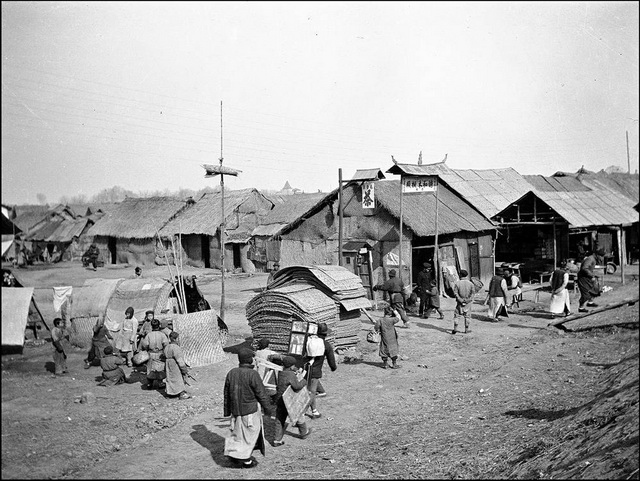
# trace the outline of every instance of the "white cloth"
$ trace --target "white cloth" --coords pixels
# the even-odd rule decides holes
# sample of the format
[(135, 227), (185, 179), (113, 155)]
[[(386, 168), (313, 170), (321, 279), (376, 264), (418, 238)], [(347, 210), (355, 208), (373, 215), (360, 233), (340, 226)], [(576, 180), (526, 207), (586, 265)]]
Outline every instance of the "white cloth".
[(550, 304), (550, 309), (549, 309), (552, 314), (565, 314), (570, 312), (570, 296), (569, 292), (565, 287), (560, 294), (552, 294)]
[(62, 306), (71, 296), (73, 290), (73, 286), (63, 286), (61, 287), (53, 287), (53, 306), (55, 312), (60, 312)]
[(489, 297), (489, 308), (488, 315), (495, 319), (500, 315), (508, 317), (508, 314), (506, 309), (505, 302), (503, 297)]
[(260, 447), (265, 445), (264, 437), (262, 413), (259, 405), (257, 412), (252, 414), (241, 416), (232, 416), (230, 425), (231, 433), (225, 440), (224, 455), (239, 459), (246, 459), (250, 457), (255, 449), (260, 449)]

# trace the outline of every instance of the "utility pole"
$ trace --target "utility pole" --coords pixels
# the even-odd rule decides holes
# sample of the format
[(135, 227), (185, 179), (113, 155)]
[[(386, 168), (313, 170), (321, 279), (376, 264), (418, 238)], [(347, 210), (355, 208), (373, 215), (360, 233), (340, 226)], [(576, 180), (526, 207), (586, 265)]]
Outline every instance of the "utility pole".
[[(221, 199), (221, 216), (220, 239), (220, 243), (221, 275), (221, 288), (220, 311), (220, 317), (224, 322), (225, 302), (225, 266), (224, 262), (225, 258), (225, 226), (224, 193), (224, 174), (220, 173)], [(221, 133), (220, 138), (220, 142), (221, 152), (219, 160), (220, 168), (222, 172), (223, 156), (223, 137), (222, 100), (220, 103), (220, 129)]]
[(242, 171), (223, 166), (223, 145), (222, 122), (222, 100), (220, 103), (220, 126), (221, 133), (220, 138), (221, 152), (219, 160), (219, 165), (203, 164), (202, 167), (206, 170), (205, 178), (213, 177), (220, 174), (221, 198), (221, 219), (219, 241), (220, 241), (221, 281), (221, 290), (220, 311), (219, 316), (224, 321), (225, 299), (225, 268), (224, 264), (225, 254), (225, 227), (224, 186), (224, 174), (229, 175), (236, 176)]
[(342, 251), (343, 237), (343, 216), (342, 199), (343, 195), (342, 182), (342, 170), (340, 167), (338, 170), (339, 177), (338, 204), (339, 221), (338, 230), (338, 265), (342, 267), (343, 259)]
[(629, 142), (628, 131), (626, 131), (626, 144), (627, 152), (628, 170), (628, 174), (632, 173), (631, 172), (630, 167), (630, 163), (629, 146)]

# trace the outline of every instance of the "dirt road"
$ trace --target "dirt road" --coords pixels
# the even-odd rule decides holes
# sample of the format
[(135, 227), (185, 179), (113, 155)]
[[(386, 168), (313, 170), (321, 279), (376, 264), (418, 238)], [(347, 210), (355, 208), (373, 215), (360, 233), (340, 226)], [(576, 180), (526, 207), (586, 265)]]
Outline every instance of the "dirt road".
[[(236, 479), (462, 478), (505, 477), (561, 443), (570, 443), (567, 434), (587, 426), (581, 419), (598, 399), (608, 401), (608, 409), (638, 409), (637, 375), (638, 331), (618, 328), (569, 334), (549, 327), (545, 294), (537, 305), (526, 294), (519, 313), (496, 325), (484, 318), (485, 307), (475, 303), (471, 334), (451, 335), (452, 300), (442, 299), (446, 320), (413, 318), (412, 329), (399, 329), (402, 370), (382, 370), (376, 346), (364, 341), (370, 323), (363, 317), (359, 362), (346, 363), (341, 356), (337, 372), (326, 372), (323, 382), (329, 394), (317, 402), (323, 417), (308, 422), (314, 433), (304, 441), (288, 430), (283, 447), (267, 447), (267, 456), (256, 455), (259, 465), (252, 470), (233, 469), (223, 454), (224, 437), (228, 432), (228, 422), (222, 418), (222, 387), (226, 373), (238, 363), (232, 353), (224, 362), (193, 370), (197, 381), (189, 388), (194, 397), (186, 402), (164, 398), (161, 393), (141, 390), (140, 382), (107, 388), (95, 386), (99, 368), (82, 369), (83, 351), (70, 352), (71, 376), (53, 379), (44, 367), (51, 361), (51, 345), (27, 347), (22, 356), (2, 357), (2, 478), (83, 478)], [(637, 469), (637, 414), (629, 435), (636, 445), (590, 454), (576, 466), (550, 465), (520, 477), (557, 478), (577, 467), (585, 477), (622, 478)], [(244, 305), (266, 282), (266, 276), (228, 278), (226, 290), (229, 308), (224, 317), (230, 331), (227, 351), (249, 341), (251, 333), (244, 316)], [(612, 371), (636, 363), (635, 384), (614, 391), (608, 384)], [(627, 283), (602, 296), (601, 303), (637, 292), (638, 283)], [(209, 278), (199, 284), (214, 307), (219, 293), (219, 279)], [(37, 283), (56, 282), (59, 286), (75, 268), (31, 278)], [(608, 311), (605, 315), (638, 319), (638, 305)], [(98, 395), (94, 404), (73, 402), (86, 391)], [(272, 439), (272, 423), (267, 419), (267, 440)]]

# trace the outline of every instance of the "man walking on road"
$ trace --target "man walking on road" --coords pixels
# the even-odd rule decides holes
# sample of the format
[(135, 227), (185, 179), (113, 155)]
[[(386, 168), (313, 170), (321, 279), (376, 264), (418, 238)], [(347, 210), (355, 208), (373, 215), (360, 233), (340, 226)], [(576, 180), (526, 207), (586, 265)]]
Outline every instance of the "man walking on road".
[(266, 443), (264, 438), (263, 421), (260, 405), (267, 415), (272, 415), (271, 403), (259, 374), (253, 367), (254, 352), (249, 349), (241, 349), (238, 353), (239, 366), (230, 370), (226, 376), (224, 388), (224, 407), (223, 415), (230, 418), (230, 434), (225, 440), (224, 454), (230, 458), (242, 468), (254, 468), (258, 463), (251, 455), (254, 450), (258, 448), (264, 457)]

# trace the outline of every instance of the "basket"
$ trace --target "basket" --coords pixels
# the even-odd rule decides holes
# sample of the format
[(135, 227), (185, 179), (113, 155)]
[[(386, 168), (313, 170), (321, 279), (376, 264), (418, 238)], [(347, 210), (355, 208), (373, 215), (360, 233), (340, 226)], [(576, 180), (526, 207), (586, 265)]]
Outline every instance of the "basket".
[(144, 351), (138, 351), (132, 358), (132, 362), (136, 365), (140, 365), (146, 363), (149, 359), (150, 357), (148, 352), (143, 350)]

